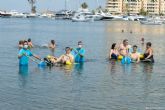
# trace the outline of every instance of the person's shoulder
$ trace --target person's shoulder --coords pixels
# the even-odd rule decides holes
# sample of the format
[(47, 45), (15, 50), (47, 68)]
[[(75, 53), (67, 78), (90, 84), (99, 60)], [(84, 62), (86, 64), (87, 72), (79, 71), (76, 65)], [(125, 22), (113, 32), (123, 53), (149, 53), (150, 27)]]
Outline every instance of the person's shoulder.
[(23, 48), (18, 51), (21, 52), (25, 51)]

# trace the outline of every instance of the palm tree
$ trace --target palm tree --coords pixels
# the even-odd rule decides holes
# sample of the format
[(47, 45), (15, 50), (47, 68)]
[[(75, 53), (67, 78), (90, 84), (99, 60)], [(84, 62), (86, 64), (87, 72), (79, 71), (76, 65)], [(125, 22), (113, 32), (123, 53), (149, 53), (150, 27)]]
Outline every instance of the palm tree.
[(82, 9), (87, 9), (88, 8), (88, 4), (85, 2), (81, 4)]
[(31, 11), (32, 13), (36, 13), (36, 6), (33, 5), (36, 3), (36, 0), (28, 0), (29, 4), (31, 4)]

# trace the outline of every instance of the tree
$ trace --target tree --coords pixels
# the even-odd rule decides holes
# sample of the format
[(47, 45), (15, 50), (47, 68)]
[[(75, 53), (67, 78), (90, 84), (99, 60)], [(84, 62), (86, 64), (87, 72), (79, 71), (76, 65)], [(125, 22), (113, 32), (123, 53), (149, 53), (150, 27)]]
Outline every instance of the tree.
[(146, 16), (147, 14), (148, 16), (148, 12), (146, 11), (142, 8), (142, 10), (141, 8), (139, 14), (142, 15)]
[(36, 3), (36, 0), (28, 0), (29, 4), (31, 4), (31, 11), (32, 13), (36, 13), (36, 6), (33, 5)]
[(85, 2), (81, 4), (81, 6), (83, 9), (87, 9), (88, 8), (88, 4)]

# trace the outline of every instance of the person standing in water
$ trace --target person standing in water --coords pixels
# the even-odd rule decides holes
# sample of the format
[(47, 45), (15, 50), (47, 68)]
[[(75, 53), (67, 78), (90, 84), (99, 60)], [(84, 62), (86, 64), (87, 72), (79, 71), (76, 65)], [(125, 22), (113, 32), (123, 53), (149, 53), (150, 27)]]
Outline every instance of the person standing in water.
[(135, 44), (133, 47), (133, 51), (130, 55), (132, 62), (134, 62), (139, 63), (140, 61), (140, 55), (137, 51), (137, 46)]
[(28, 48), (28, 42), (26, 41), (24, 41), (23, 48), (20, 50), (18, 55), (19, 63), (20, 66), (28, 66), (29, 58), (30, 56), (31, 58), (31, 56), (36, 58), (40, 60), (40, 57), (31, 53), (31, 52)]
[(83, 47), (83, 42), (81, 41), (78, 42), (78, 47), (76, 49), (72, 49), (72, 53), (74, 54), (76, 64), (77, 63), (83, 63), (85, 60), (85, 55), (84, 57), (85, 53), (85, 49)]
[(30, 37), (29, 39), (28, 37), (28, 48), (30, 49), (34, 47), (33, 44)]
[(152, 46), (152, 43), (151, 42), (147, 42), (146, 45), (146, 49), (144, 55), (144, 60), (149, 61), (153, 63), (154, 63), (153, 50), (151, 46)]
[(119, 53), (122, 57), (121, 62), (123, 64), (130, 64), (131, 63), (131, 59), (129, 55), (131, 49), (131, 45), (128, 45), (128, 41), (126, 38), (125, 41), (124, 39), (122, 44), (120, 44), (119, 49)]
[(141, 44), (144, 45), (144, 38), (142, 36), (141, 40)]
[(53, 56), (54, 56), (54, 52), (55, 52), (56, 45), (54, 40), (51, 40), (49, 46), (48, 46), (50, 50), (51, 51)]
[(119, 53), (118, 52), (117, 48), (116, 43), (113, 43), (111, 47), (110, 54), (109, 55), (109, 59), (116, 59), (117, 61)]

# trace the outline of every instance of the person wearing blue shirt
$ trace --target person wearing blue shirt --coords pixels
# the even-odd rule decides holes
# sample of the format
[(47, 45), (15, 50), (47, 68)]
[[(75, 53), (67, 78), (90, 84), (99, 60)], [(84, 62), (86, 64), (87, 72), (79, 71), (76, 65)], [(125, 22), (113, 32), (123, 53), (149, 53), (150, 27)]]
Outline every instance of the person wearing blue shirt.
[(75, 59), (75, 62), (78, 63), (83, 63), (85, 60), (84, 56), (85, 54), (85, 48), (84, 50), (82, 41), (79, 41), (78, 44), (78, 48), (72, 50), (72, 53)]
[(24, 41), (23, 47), (19, 52), (18, 56), (19, 60), (19, 65), (22, 66), (27, 66), (29, 61), (29, 57), (33, 56), (34, 57), (38, 59), (41, 59), (37, 56), (32, 54), (30, 50), (28, 48), (28, 42), (26, 41)]

